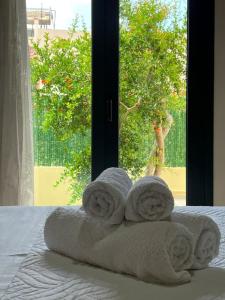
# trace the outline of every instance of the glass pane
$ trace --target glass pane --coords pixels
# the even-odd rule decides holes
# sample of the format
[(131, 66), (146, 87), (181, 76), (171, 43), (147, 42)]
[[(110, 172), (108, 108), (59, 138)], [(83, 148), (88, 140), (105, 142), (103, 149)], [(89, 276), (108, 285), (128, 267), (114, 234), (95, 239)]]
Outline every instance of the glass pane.
[(127, 169), (134, 180), (146, 175), (156, 175), (162, 177), (170, 187), (175, 197), (176, 205), (185, 205), (186, 191), (186, 177), (185, 173), (186, 163), (185, 157), (186, 153), (186, 61), (187, 32), (186, 17), (187, 5), (186, 0), (161, 0), (120, 0), (120, 151), (119, 162), (121, 166)]
[(35, 177), (35, 205), (58, 205), (79, 204), (83, 187), (90, 180), (91, 168), (91, 43), (91, 0), (82, 1), (78, 0), (46, 0), (42, 2), (38, 0), (27, 0), (27, 26), (29, 41), (29, 47), (32, 83), (33, 119), (35, 165), (34, 171)]

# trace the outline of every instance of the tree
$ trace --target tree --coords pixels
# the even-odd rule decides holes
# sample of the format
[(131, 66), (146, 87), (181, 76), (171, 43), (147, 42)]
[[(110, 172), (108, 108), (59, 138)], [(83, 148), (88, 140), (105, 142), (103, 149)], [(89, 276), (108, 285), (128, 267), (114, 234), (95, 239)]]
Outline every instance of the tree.
[[(178, 18), (175, 7), (171, 7), (154, 0), (138, 1), (133, 4), (128, 0), (124, 0), (121, 11), (122, 18), (120, 31), (121, 35), (120, 58), (121, 71), (120, 84), (121, 82), (120, 95), (120, 101), (122, 109), (120, 131), (121, 129), (121, 142), (122, 148), (130, 134), (130, 127), (132, 122), (137, 122), (136, 127), (138, 129), (135, 133), (136, 140), (141, 139), (147, 140), (149, 135), (154, 135), (154, 140), (153, 145), (147, 149), (148, 153), (139, 163), (139, 173), (142, 167), (146, 166), (146, 175), (160, 175), (162, 167), (164, 163), (165, 150), (164, 143), (173, 121), (171, 110), (180, 110), (185, 108), (185, 85), (186, 35), (185, 20), (181, 21)], [(136, 155), (127, 150), (122, 157), (122, 163), (125, 167), (135, 166), (143, 147), (140, 143), (141, 147), (140, 151), (135, 151)], [(129, 147), (136, 146), (132, 139), (129, 144)], [(136, 166), (132, 173), (137, 174)]]
[[(171, 112), (185, 109), (185, 86), (186, 36), (185, 21), (178, 18), (175, 7), (171, 7), (156, 0), (139, 0), (135, 2), (128, 0), (121, 0), (120, 42), (120, 165), (126, 169), (135, 177), (139, 176), (145, 168), (145, 173), (159, 175), (164, 164), (165, 140), (173, 121)], [(84, 25), (80, 31), (75, 21), (72, 28), (68, 39), (57, 38), (51, 41), (46, 34), (43, 46), (38, 41), (32, 45), (36, 54), (31, 60), (32, 70), (33, 93), (35, 117), (44, 130), (52, 130), (58, 140), (69, 140), (75, 135), (86, 137), (90, 136), (91, 115), (91, 36)], [(64, 176), (69, 176), (76, 184), (76, 192), (79, 182), (81, 190), (89, 178), (91, 154), (89, 138), (81, 150), (71, 149), (73, 158), (66, 167)], [(75, 199), (80, 196), (76, 193)]]

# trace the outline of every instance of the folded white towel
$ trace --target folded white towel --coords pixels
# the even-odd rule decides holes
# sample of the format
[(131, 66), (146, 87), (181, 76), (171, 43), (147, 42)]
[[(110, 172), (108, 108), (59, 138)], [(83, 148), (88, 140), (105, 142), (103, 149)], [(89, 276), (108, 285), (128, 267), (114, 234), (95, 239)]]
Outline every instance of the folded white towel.
[(174, 207), (174, 199), (172, 193), (169, 189), (167, 185), (161, 178), (154, 176), (146, 176), (137, 181), (129, 191), (125, 211), (125, 216), (127, 220), (136, 221), (141, 221), (148, 220), (152, 221), (159, 220), (165, 220), (171, 213)]
[(201, 269), (207, 267), (210, 261), (218, 255), (219, 251), (219, 247), (221, 234), (217, 225), (211, 218), (207, 216), (188, 213), (177, 213), (173, 212), (171, 216), (171, 221), (182, 224), (193, 234), (194, 240), (194, 258), (193, 263), (191, 269)]
[(127, 174), (124, 170), (120, 168), (116, 168), (112, 167), (107, 169), (100, 174), (95, 180), (88, 185), (84, 191), (83, 196), (83, 208), (90, 216), (105, 220), (107, 222), (110, 224), (120, 224), (124, 218), (126, 198), (129, 191), (132, 185), (132, 182)]
[(183, 225), (165, 221), (157, 222), (141, 222), (137, 223), (129, 222), (124, 222), (119, 225), (110, 225), (89, 216), (83, 211), (72, 208), (58, 208), (49, 216), (46, 222), (44, 232), (45, 241), (48, 248), (55, 251), (80, 261), (84, 262), (117, 272), (133, 275), (147, 282), (157, 282), (167, 284), (180, 284), (190, 281), (191, 277), (187, 270), (192, 265), (193, 259), (193, 239), (191, 234)]

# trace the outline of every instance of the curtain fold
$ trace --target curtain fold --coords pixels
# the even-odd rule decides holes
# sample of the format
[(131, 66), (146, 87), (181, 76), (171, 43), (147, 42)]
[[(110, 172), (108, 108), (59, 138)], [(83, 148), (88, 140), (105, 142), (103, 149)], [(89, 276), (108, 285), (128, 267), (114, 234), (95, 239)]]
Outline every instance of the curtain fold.
[(32, 109), (30, 79), (28, 57), (28, 47), (26, 21), (26, 4), (25, 0), (1, 0), (0, 3), (0, 205), (33, 205), (33, 170)]

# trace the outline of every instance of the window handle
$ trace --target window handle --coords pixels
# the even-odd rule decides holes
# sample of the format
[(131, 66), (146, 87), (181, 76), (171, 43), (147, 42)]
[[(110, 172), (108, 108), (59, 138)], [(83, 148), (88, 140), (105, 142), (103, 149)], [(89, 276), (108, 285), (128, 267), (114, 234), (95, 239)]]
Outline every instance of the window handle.
[(107, 101), (107, 120), (108, 122), (112, 122), (112, 100), (111, 99)]

